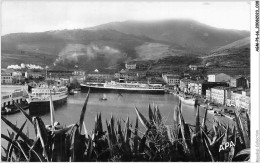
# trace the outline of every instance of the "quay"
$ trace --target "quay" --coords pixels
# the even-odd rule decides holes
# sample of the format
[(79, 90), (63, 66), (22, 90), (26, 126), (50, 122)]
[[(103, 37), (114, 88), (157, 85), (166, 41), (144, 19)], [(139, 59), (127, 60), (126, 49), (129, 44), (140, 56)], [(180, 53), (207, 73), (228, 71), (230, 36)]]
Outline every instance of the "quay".
[(21, 106), (22, 108), (27, 109), (27, 104), (26, 99), (28, 87), (27, 85), (1, 85), (1, 113), (3, 114), (14, 113), (18, 111), (18, 109), (14, 106), (14, 102), (15, 102)]

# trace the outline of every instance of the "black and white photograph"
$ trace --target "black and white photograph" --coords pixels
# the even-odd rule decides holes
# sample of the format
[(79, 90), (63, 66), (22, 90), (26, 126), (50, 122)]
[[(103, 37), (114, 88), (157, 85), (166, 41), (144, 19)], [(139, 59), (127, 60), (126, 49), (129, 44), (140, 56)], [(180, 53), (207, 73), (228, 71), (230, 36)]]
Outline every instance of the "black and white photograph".
[(60, 1), (2, 0), (1, 5), (1, 161), (6, 162), (202, 162), (259, 162), (259, 28), (259, 1), (196, 1), (192, 2), (168, 1)]

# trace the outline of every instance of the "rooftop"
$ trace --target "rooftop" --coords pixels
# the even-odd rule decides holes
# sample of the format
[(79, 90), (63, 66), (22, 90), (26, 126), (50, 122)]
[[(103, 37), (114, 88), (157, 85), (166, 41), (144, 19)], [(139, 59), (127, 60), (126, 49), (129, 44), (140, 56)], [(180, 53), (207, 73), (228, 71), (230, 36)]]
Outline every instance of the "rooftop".
[(196, 81), (194, 80), (189, 81), (192, 83), (209, 83), (205, 80), (201, 79)]
[(213, 89), (225, 90), (229, 88), (230, 87), (221, 86), (217, 86), (212, 88)]
[(180, 76), (176, 75), (167, 75), (167, 78), (172, 79), (180, 79)]
[(12, 92), (1, 92), (1, 96), (8, 95)]
[(129, 65), (136, 65), (136, 63), (135, 63), (134, 63), (129, 62), (125, 64)]
[(225, 73), (210, 73), (207, 75), (217, 75), (221, 74), (228, 75)]
[(180, 80), (183, 82), (191, 82), (193, 80), (189, 79), (186, 79), (184, 78)]
[(20, 85), (2, 85), (1, 88), (1, 92), (12, 92), (19, 89), (22, 89), (26, 86)]
[(247, 79), (243, 76), (239, 75), (235, 76), (234, 76), (230, 79), (238, 79), (242, 78)]

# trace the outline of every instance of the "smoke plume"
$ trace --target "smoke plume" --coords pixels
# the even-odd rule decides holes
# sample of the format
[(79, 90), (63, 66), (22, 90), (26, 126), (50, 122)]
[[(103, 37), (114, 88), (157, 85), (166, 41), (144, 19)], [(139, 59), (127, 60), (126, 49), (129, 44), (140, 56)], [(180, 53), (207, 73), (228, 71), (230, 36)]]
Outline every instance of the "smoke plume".
[(75, 63), (82, 62), (82, 58), (84, 58), (84, 62), (87, 62), (96, 59), (100, 59), (100, 57), (104, 58), (104, 59), (108, 65), (109, 66), (110, 66), (117, 63), (120, 60), (122, 60), (126, 58), (126, 54), (117, 49), (111, 47), (106, 45), (99, 45), (91, 43), (92, 44), (87, 45), (79, 44), (68, 44), (59, 54), (59, 56), (54, 63), (54, 65), (57, 65), (59, 63), (66, 63), (64, 62)]

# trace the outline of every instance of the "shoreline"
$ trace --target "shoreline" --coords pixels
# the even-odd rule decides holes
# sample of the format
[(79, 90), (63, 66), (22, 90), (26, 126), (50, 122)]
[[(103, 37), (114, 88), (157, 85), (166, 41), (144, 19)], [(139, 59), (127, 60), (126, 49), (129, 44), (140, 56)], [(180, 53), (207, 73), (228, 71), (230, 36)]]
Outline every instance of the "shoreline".
[[(236, 108), (232, 108), (224, 106), (218, 106), (220, 107), (216, 107), (212, 110), (208, 110), (208, 113), (213, 114), (213, 116), (217, 116), (214, 114), (215, 109), (217, 110), (221, 110), (221, 113), (224, 117), (229, 119), (232, 120), (234, 119), (234, 116), (226, 115), (228, 114), (224, 112), (224, 109), (231, 110), (235, 111), (233, 110)], [(201, 106), (202, 105), (207, 105), (206, 103), (202, 102), (202, 97), (198, 95), (200, 97), (196, 99), (200, 100), (199, 101), (199, 104), (204, 110), (205, 109), (207, 108), (205, 106)], [(179, 94), (184, 94), (184, 92), (179, 91), (179, 93), (176, 93), (176, 91), (170, 91), (167, 93), (172, 94), (179, 97), (181, 95)]]

